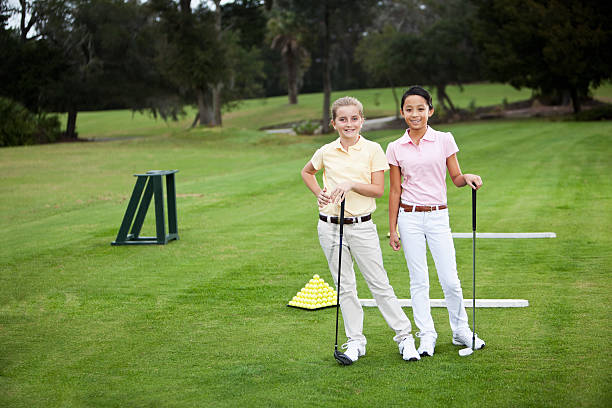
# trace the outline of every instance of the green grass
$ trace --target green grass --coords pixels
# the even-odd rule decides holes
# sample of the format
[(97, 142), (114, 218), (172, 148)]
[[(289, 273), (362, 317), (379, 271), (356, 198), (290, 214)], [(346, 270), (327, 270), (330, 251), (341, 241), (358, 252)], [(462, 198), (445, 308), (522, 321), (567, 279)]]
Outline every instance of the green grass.
[[(77, 122), (77, 130), (81, 139), (101, 140), (120, 138), (140, 138), (188, 129), (195, 115), (193, 108), (186, 108), (186, 115), (177, 122), (165, 122), (160, 118), (155, 119), (151, 114), (121, 110), (98, 112), (79, 112)], [(321, 93), (299, 94), (299, 105), (288, 105), (286, 96), (252, 99), (241, 102), (238, 108), (223, 113), (223, 126), (230, 128), (259, 129), (267, 127), (276, 127), (305, 120), (320, 120), (323, 98)], [(492, 83), (465, 84), (463, 91), (457, 86), (449, 86), (447, 91), (454, 104), (460, 108), (501, 105), (504, 100), (509, 103), (531, 98), (531, 91), (527, 89), (515, 90), (511, 85)], [(355, 96), (362, 101), (367, 119), (395, 115), (395, 102), (390, 88), (377, 88), (332, 92), (331, 100), (347, 95)], [(612, 101), (612, 85), (608, 82), (593, 91), (595, 98), (605, 101)], [(396, 90), (400, 99), (405, 87), (398, 87)], [(62, 114), (61, 121), (65, 121), (66, 117)], [(437, 106), (435, 94), (433, 103)]]
[(597, 88), (593, 90), (593, 96), (597, 99), (608, 103), (612, 103), (612, 83), (611, 81), (607, 81), (602, 84)]
[[(319, 120), (322, 115), (323, 97), (321, 93), (300, 94), (298, 105), (289, 105), (285, 96), (244, 100), (236, 109), (223, 113), (223, 127), (254, 129), (270, 127), (301, 121), (306, 119)], [(194, 109), (186, 109), (187, 115), (178, 122), (165, 122), (159, 118), (157, 120), (150, 115), (126, 110), (99, 112), (82, 112), (78, 114), (77, 130), (81, 139), (102, 139), (149, 136), (187, 129), (193, 121)], [(504, 98), (509, 102), (527, 99), (531, 96), (531, 91), (525, 89), (518, 91), (508, 85), (498, 84), (470, 84), (465, 86), (462, 92), (458, 86), (449, 86), (448, 92), (454, 103), (459, 107), (467, 108), (472, 102), (477, 106), (485, 106), (501, 104)], [(365, 108), (365, 116), (371, 118), (395, 115), (395, 104), (391, 89), (367, 89), (332, 92), (332, 100), (347, 95), (355, 96), (361, 100)], [(400, 98), (404, 88), (397, 88), (398, 96)]]
[[(478, 197), (478, 230), (484, 232), (555, 231), (557, 239), (523, 240), (482, 240), (478, 242), (478, 296), (485, 298), (521, 298), (530, 300), (528, 309), (478, 309), (477, 331), (487, 342), (487, 348), (463, 359), (451, 343), (446, 310), (433, 309), (439, 335), (435, 356), (416, 363), (402, 362), (390, 330), (375, 307), (365, 310), (365, 333), (368, 338), (367, 355), (351, 367), (339, 367), (332, 357), (335, 310), (305, 311), (284, 306), (315, 272), (332, 282), (316, 236), (316, 202), (301, 182), (299, 171), (317, 147), (335, 136), (295, 137), (232, 129), (215, 129), (155, 131), (148, 138), (99, 143), (76, 143), (0, 149), (1, 218), (0, 259), (0, 407), (28, 407), (371, 406), (457, 406), (461, 407), (572, 406), (607, 407), (612, 400), (611, 339), (612, 201), (612, 122), (583, 123), (528, 120), (457, 124), (439, 128), (452, 131), (461, 149), (459, 156), (462, 170), (482, 174), (485, 184)], [(131, 175), (148, 169), (180, 169), (176, 176), (180, 240), (164, 246), (110, 247), (115, 237), (135, 180)], [(375, 213), (386, 268), (399, 298), (409, 298), (408, 275), (402, 255), (392, 251), (386, 242), (386, 194)], [(448, 187), (453, 231), (470, 232), (470, 195), (468, 190)], [(456, 240), (457, 260), (466, 298), (471, 297), (471, 240)], [(384, 147), (400, 135), (397, 130), (366, 134)], [(432, 299), (443, 297), (432, 266), (430, 273)], [(153, 218), (150, 213), (142, 234), (153, 234)], [(361, 297), (371, 297), (362, 279), (358, 281)]]
[[(322, 93), (300, 95), (298, 106), (287, 105), (287, 96), (245, 101), (237, 110), (227, 113), (224, 117), (225, 123), (229, 126), (257, 129), (263, 127), (303, 120), (305, 118), (316, 120), (320, 119), (323, 102)], [(504, 98), (509, 102), (527, 99), (531, 96), (531, 91), (527, 90), (518, 91), (508, 85), (500, 84), (470, 84), (464, 86), (463, 92), (458, 86), (450, 86), (448, 90), (449, 96), (457, 107), (467, 108), (473, 101), (476, 106), (485, 106), (501, 104)], [(363, 89), (332, 92), (331, 101), (346, 95), (357, 97), (363, 104), (366, 118), (374, 118), (394, 115), (396, 107), (391, 88), (381, 88), (379, 89)], [(400, 99), (405, 87), (399, 87), (395, 90)]]

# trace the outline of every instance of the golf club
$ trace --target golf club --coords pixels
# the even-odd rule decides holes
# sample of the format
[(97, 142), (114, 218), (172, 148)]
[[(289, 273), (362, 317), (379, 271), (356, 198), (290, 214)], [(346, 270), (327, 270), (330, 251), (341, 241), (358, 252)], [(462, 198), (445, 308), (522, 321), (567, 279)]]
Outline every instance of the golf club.
[(474, 352), (475, 346), (475, 324), (476, 306), (475, 302), (476, 296), (475, 273), (476, 269), (475, 253), (476, 233), (476, 191), (478, 190), (472, 188), (472, 239), (473, 243), (472, 247), (473, 251), (473, 302), (472, 306), (473, 314), (472, 342), (472, 347), (459, 350), (459, 356), (466, 356), (470, 355)]
[(345, 200), (342, 200), (341, 204), (339, 220), (339, 248), (337, 282), (337, 293), (336, 316), (335, 337), (334, 354), (334, 358), (342, 365), (350, 365), (354, 362), (343, 353), (338, 350), (338, 331), (339, 313), (340, 305), (339, 307), (340, 291), (341, 268), (342, 262), (342, 253), (343, 249), (342, 246), (343, 234), (344, 216)]

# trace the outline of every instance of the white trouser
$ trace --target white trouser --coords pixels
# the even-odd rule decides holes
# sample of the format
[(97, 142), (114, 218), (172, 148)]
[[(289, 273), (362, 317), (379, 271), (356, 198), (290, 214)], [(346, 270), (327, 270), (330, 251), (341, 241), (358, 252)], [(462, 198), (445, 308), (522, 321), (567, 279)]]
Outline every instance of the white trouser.
[[(363, 333), (363, 323), (364, 313), (358, 297), (355, 273), (353, 266), (353, 257), (356, 262), (377, 304), (379, 309), (390, 328), (394, 330), (396, 334), (393, 339), (399, 344), (405, 337), (410, 337), (411, 323), (403, 311), (389, 282), (387, 274), (384, 268), (381, 250), (376, 226), (371, 220), (354, 224), (345, 224), (343, 229), (342, 264), (340, 281), (339, 302), (343, 317), (346, 335), (349, 341), (357, 341), (366, 345), (366, 339)], [(330, 271), (337, 288), (339, 233), (340, 225), (319, 220), (318, 229), (319, 240), (328, 262)]]
[(453, 333), (469, 329), (467, 314), (463, 305), (463, 296), (456, 266), (455, 249), (449, 224), (448, 209), (426, 212), (407, 212), (401, 207), (398, 216), (398, 226), (401, 240), (410, 276), (410, 288), (414, 320), (421, 333), (426, 333), (437, 336), (431, 314), (429, 292), (429, 281), (426, 251), (426, 241), (433, 258), (440, 283), (443, 290), (449, 316), (450, 324)]

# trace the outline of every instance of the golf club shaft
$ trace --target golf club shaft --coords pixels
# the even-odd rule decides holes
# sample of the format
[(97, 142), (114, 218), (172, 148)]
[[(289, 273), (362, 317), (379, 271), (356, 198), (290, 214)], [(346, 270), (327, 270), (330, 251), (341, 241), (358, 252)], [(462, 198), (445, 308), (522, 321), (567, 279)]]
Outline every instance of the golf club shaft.
[(341, 271), (342, 259), (342, 255), (343, 247), (342, 249), (343, 234), (344, 216), (345, 200), (342, 200), (341, 204), (339, 220), (339, 252), (338, 261), (337, 284), (337, 293), (336, 316), (335, 344), (335, 350), (337, 350), (338, 342), (338, 329), (339, 313), (340, 287)]
[(473, 303), (472, 307), (473, 311), (473, 326), (472, 347), (473, 351), (475, 347), (475, 326), (476, 306), (475, 302), (476, 296), (476, 286), (475, 282), (476, 266), (476, 213), (476, 190), (472, 188), (472, 211), (473, 241)]

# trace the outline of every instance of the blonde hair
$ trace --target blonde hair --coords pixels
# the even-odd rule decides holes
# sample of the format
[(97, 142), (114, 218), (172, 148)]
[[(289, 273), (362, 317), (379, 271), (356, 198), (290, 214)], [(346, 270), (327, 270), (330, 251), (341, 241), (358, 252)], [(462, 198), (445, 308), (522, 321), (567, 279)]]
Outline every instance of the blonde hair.
[(331, 112), (332, 120), (336, 120), (337, 111), (340, 107), (349, 106), (356, 106), (358, 109), (361, 117), (364, 118), (363, 107), (362, 103), (356, 98), (348, 96), (343, 97), (335, 100), (331, 107)]

